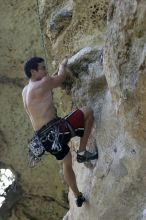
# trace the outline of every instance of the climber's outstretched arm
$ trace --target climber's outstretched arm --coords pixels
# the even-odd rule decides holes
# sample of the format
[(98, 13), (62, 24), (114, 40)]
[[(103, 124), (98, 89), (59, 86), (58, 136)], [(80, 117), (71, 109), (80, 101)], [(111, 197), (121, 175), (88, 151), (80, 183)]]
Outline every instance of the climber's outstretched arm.
[(62, 82), (66, 79), (66, 72), (65, 70), (67, 66), (68, 59), (66, 57), (61, 63), (59, 66), (58, 70), (53, 73), (53, 74), (50, 78), (50, 80), (52, 88), (57, 88), (55, 87), (61, 86)]
[(56, 73), (54, 74), (56, 75), (50, 76), (46, 74), (38, 83), (38, 89), (40, 88), (41, 91), (39, 92), (41, 93), (54, 88), (61, 86), (62, 82), (66, 79), (66, 73), (65, 68), (66, 70), (67, 62), (69, 60), (65, 59), (64, 59), (59, 66), (58, 72)]

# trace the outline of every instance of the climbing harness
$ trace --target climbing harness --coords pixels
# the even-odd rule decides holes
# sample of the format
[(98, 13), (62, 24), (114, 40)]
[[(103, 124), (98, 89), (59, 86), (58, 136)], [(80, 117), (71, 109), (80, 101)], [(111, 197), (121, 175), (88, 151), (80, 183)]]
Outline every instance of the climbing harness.
[[(50, 149), (53, 153), (53, 154), (57, 154), (58, 152), (62, 150), (62, 147), (59, 140), (59, 136), (61, 133), (62, 137), (63, 140), (65, 132), (66, 131), (60, 132), (59, 129), (59, 124), (64, 123), (65, 128), (68, 128), (72, 137), (76, 136), (75, 135), (75, 131), (66, 119), (66, 117), (64, 118), (59, 118), (56, 120), (50, 123), (51, 122), (47, 123), (51, 125), (47, 125), (43, 127), (46, 127), (41, 129), (37, 132), (36, 131), (32, 138), (28, 141), (28, 145), (29, 163), (30, 167), (32, 167), (37, 164), (36, 163), (40, 162), (41, 158), (42, 155), (46, 154), (46, 151), (42, 143), (48, 140), (52, 143), (52, 145)], [(47, 132), (47, 136), (46, 134)]]
[(41, 156), (45, 153), (45, 149), (40, 140), (37, 134), (34, 134), (34, 135), (31, 140), (28, 141), (28, 148), (29, 162), (29, 166), (32, 167), (41, 160)]
[(45, 62), (46, 68), (48, 71), (47, 58), (47, 50), (45, 44), (45, 39), (41, 24), (41, 20), (39, 6), (39, 0), (36, 0), (37, 10), (38, 21), (40, 30), (41, 41), (43, 50), (44, 50)]

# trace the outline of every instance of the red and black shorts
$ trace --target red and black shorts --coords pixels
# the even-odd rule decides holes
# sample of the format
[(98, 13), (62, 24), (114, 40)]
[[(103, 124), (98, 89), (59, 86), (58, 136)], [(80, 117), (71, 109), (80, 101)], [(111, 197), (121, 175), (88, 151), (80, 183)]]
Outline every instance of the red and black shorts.
[[(72, 137), (76, 136), (81, 137), (83, 137), (84, 133), (84, 116), (83, 112), (79, 109), (78, 109), (64, 117), (64, 118), (62, 121), (61, 118), (53, 119), (54, 120), (50, 122), (43, 126), (37, 133), (46, 151), (51, 153), (52, 155), (56, 157), (57, 160), (62, 160), (68, 153), (70, 149), (68, 145), (68, 143)], [(58, 144), (57, 142), (58, 147), (55, 148), (54, 145), (54, 137), (57, 137), (54, 135), (59, 135), (57, 136)], [(54, 128), (56, 125), (56, 121), (57, 123), (57, 131), (56, 133), (56, 129), (54, 133)], [(74, 132), (71, 132), (70, 125), (73, 131)], [(69, 123), (70, 126), (68, 126)], [(51, 130), (50, 128), (51, 126)]]

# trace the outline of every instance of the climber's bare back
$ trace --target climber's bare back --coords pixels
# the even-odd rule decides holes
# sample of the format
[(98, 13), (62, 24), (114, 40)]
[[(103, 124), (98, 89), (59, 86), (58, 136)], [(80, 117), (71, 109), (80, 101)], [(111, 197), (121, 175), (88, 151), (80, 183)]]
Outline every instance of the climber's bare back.
[(47, 90), (43, 89), (43, 86), (41, 89), (41, 80), (39, 81), (32, 82), (30, 81), (28, 85), (24, 88), (22, 93), (24, 106), (27, 113), (28, 114), (31, 121), (33, 127), (35, 131), (38, 130), (44, 125), (50, 121), (54, 118), (55, 118), (55, 109), (52, 100), (52, 94), (51, 90)]

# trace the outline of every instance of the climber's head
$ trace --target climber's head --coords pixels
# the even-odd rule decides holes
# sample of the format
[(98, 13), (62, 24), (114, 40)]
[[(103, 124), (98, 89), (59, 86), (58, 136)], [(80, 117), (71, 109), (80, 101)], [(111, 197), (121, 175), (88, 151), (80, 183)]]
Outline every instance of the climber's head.
[(29, 79), (33, 77), (37, 78), (36, 77), (39, 79), (39, 78), (44, 76), (47, 73), (44, 61), (44, 59), (40, 57), (33, 57), (29, 59), (24, 65), (24, 70), (25, 74)]

